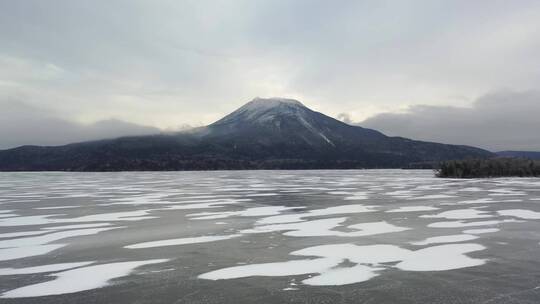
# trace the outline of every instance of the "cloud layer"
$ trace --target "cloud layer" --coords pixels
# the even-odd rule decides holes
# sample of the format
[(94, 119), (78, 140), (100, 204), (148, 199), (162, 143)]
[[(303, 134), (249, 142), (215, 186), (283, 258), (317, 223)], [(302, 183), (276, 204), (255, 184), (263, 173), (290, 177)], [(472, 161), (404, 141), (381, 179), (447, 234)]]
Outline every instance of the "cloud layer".
[[(157, 2), (142, 0), (46, 1), (28, 0), (24, 1), (0, 1), (0, 108), (14, 100), (54, 113), (55, 118), (86, 125), (103, 120), (114, 119), (166, 129), (176, 129), (185, 124), (198, 125), (211, 123), (256, 96), (267, 97), (278, 96), (296, 98), (315, 109), (333, 116), (347, 112), (352, 121), (360, 121), (377, 113), (394, 111), (417, 104), (435, 106), (467, 107), (485, 93), (503, 88), (524, 91), (540, 87), (540, 1), (520, 1), (418, 0), (391, 1), (261, 0), (215, 1), (167, 0)], [(8, 120), (6, 112), (0, 112), (1, 125), (9, 128), (0, 139), (1, 145), (16, 140), (11, 134), (18, 134), (29, 127), (20, 121)], [(53, 127), (43, 123), (42, 132), (57, 133)], [(67, 140), (58, 134), (58, 141)]]
[(510, 150), (540, 150), (540, 91), (519, 92), (505, 91), (486, 95), (480, 98), (470, 107), (438, 106), (417, 105), (409, 108), (403, 113), (383, 113), (370, 118), (359, 124), (363, 126), (379, 130), (388, 135), (401, 136), (430, 141), (477, 146), (493, 151)]
[(39, 109), (17, 101), (11, 101), (2, 103), (2, 119), (0, 119), (0, 149), (5, 149), (29, 144), (36, 145), (58, 145), (88, 140), (119, 137), (129, 135), (135, 135), (156, 134), (161, 132), (159, 129), (135, 124), (113, 119), (100, 121), (90, 124), (85, 124), (69, 121), (58, 117), (54, 114), (44, 109)]

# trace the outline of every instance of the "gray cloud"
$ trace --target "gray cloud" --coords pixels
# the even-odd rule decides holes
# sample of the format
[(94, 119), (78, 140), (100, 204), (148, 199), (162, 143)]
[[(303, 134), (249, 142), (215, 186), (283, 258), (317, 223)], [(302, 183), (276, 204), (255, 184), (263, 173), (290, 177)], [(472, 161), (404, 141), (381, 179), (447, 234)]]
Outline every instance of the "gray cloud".
[(377, 129), (388, 135), (401, 136), (424, 140), (456, 144), (463, 144), (482, 147), (492, 151), (511, 150), (540, 150), (540, 91), (520, 92), (503, 91), (482, 96), (471, 107), (435, 106), (420, 105), (409, 107), (405, 113), (383, 113), (370, 118), (360, 123), (361, 126)]
[(352, 124), (353, 122), (351, 118), (351, 115), (347, 113), (340, 113), (336, 116), (336, 120), (337, 119), (343, 122), (348, 124)]
[(118, 120), (112, 119), (99, 121), (91, 124), (83, 124), (66, 120), (55, 116), (55, 114), (43, 109), (36, 108), (20, 102), (14, 101), (0, 103), (2, 110), (2, 118), (0, 121), (0, 149), (5, 149), (27, 144), (42, 145), (58, 145), (81, 141), (133, 135), (157, 134), (161, 131), (156, 128), (143, 126)]
[(274, 96), (295, 97), (330, 115), (349, 111), (356, 121), (375, 113), (416, 103), (436, 104), (456, 102), (455, 95), (466, 96), (460, 101), (463, 106), (485, 92), (503, 87), (523, 90), (539, 87), (538, 60), (540, 44), (540, 1), (342, 1), (338, 3), (321, 0), (278, 1), (258, 0), (221, 1), (189, 1), (165, 0), (158, 3), (140, 0), (50, 1), (0, 1), (0, 97), (19, 98), (28, 103), (54, 109), (68, 119), (89, 122), (114, 116), (124, 120), (166, 128), (185, 123), (192, 124), (208, 123), (255, 96)]
[[(53, 112), (61, 120), (86, 124), (113, 118), (124, 121), (166, 129), (176, 129), (184, 124), (195, 125), (208, 124), (256, 96), (266, 97), (279, 96), (296, 98), (317, 110), (333, 116), (347, 112), (355, 122), (381, 112), (394, 111), (414, 104), (468, 106), (479, 96), (504, 87), (522, 91), (540, 87), (539, 61), (540, 55), (540, 1), (406, 0), (402, 1), (250, 0), (227, 1), (223, 0), (165, 0), (157, 2), (142, 0), (47, 1), (26, 0), (22, 1), (0, 1), (0, 101), (19, 100), (31, 106)], [(25, 128), (24, 123), (11, 121), (10, 130)], [(0, 120), (5, 120), (6, 113), (0, 112)], [(0, 143), (13, 140), (5, 136)]]

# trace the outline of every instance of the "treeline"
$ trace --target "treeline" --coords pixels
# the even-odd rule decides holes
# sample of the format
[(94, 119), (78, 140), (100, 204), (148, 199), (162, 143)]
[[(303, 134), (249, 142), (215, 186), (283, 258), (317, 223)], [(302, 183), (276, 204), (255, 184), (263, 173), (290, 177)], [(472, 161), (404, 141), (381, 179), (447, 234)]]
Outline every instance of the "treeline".
[(540, 160), (534, 160), (519, 158), (492, 158), (490, 159), (478, 159), (456, 160), (442, 162), (439, 169), (436, 172), (436, 176), (447, 178), (468, 178), (503, 177), (540, 177)]

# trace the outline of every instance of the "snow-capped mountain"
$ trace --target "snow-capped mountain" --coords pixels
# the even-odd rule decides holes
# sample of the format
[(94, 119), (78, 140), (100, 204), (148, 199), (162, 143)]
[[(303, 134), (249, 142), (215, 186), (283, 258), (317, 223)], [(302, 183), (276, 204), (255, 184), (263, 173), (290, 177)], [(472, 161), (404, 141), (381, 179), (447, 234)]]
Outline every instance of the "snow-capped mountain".
[(172, 135), (138, 136), (80, 143), (54, 147), (25, 146), (0, 152), (0, 170), (79, 170), (86, 171), (151, 170), (232, 169), (282, 168), (371, 168), (375, 167), (396, 168), (419, 162), (432, 162), (470, 157), (491, 157), (492, 153), (478, 148), (417, 141), (398, 137), (389, 137), (377, 131), (347, 124), (310, 109), (297, 100), (278, 98), (256, 98), (227, 116), (205, 127)]
[(330, 130), (326, 125), (320, 123), (322, 120), (317, 116), (322, 114), (314, 112), (309, 109), (297, 100), (280, 98), (270, 98), (268, 99), (256, 98), (232, 113), (219, 120), (208, 127), (214, 134), (224, 135), (237, 133), (245, 135), (246, 131), (250, 133), (256, 132), (273, 133), (285, 139), (290, 136), (296, 134), (302, 134), (306, 143), (312, 145), (325, 144), (334, 145), (328, 137)]
[(294, 99), (278, 98), (261, 98), (257, 97), (243, 106), (213, 124), (216, 125), (222, 125), (231, 124), (240, 121), (248, 121), (255, 123), (263, 124), (274, 121), (279, 116), (300, 117), (306, 115), (309, 110), (300, 102)]
[(301, 144), (317, 147), (334, 147), (345, 139), (349, 131), (354, 129), (358, 136), (375, 139), (385, 137), (380, 132), (351, 126), (308, 108), (297, 100), (281, 98), (256, 98), (237, 110), (205, 128), (205, 137), (231, 137), (239, 139), (249, 137), (252, 143), (273, 143), (277, 142)]

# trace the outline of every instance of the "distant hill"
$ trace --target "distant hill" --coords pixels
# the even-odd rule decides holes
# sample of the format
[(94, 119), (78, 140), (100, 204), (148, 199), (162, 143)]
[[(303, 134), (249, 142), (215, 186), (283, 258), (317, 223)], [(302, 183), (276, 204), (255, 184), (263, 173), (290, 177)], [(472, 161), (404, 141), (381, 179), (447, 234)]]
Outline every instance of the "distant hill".
[(419, 141), (398, 137), (389, 137), (377, 131), (347, 124), (310, 109), (296, 100), (277, 98), (266, 99), (256, 98), (220, 120), (207, 126), (176, 134), (126, 137), (49, 147), (26, 146), (0, 151), (0, 171), (26, 171), (47, 170), (73, 171), (172, 170), (262, 169), (364, 168), (394, 168), (405, 167), (412, 163), (431, 162), (453, 159), (493, 157), (492, 153), (478, 148)]
[(540, 152), (526, 151), (503, 151), (499, 152), (496, 152), (497, 156), (503, 157), (507, 157), (524, 158), (536, 160), (540, 160)]

